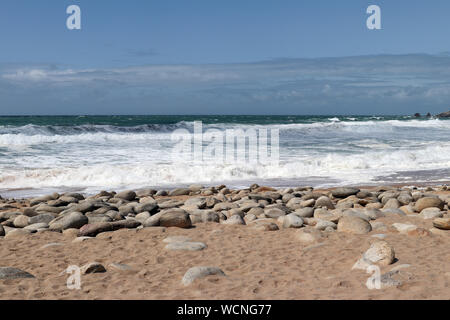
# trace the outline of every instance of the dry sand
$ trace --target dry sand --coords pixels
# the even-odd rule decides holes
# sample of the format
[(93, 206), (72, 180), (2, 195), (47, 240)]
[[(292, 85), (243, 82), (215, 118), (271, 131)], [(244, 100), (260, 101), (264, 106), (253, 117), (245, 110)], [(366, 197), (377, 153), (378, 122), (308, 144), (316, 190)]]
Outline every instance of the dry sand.
[[(360, 270), (352, 270), (353, 265), (374, 239), (371, 235), (381, 232), (373, 231), (367, 235), (353, 235), (336, 232), (330, 233), (322, 246), (309, 247), (300, 243), (296, 238), (297, 229), (282, 229), (273, 232), (256, 230), (246, 226), (230, 226), (212, 223), (202, 224), (190, 229), (168, 228), (148, 228), (140, 230), (122, 230), (101, 234), (96, 238), (80, 243), (72, 243), (73, 238), (58, 233), (50, 232), (28, 235), (18, 239), (0, 239), (1, 266), (16, 267), (32, 273), (36, 279), (0, 280), (0, 299), (215, 299), (421, 299), (450, 299), (450, 231), (442, 235), (414, 236), (402, 235), (391, 229), (385, 233), (388, 241), (395, 249), (397, 262), (381, 269), (383, 273), (401, 264), (411, 264), (410, 268), (404, 269), (399, 276), (403, 285), (381, 290), (369, 290), (365, 284), (370, 274)], [(97, 260), (106, 267), (107, 272), (82, 276), (81, 290), (69, 290), (66, 285), (68, 275), (63, 272), (70, 265), (80, 265)], [(167, 236), (181, 235), (206, 243), (208, 247), (202, 251), (193, 252), (165, 250), (163, 241)], [(186, 271), (192, 266), (217, 266), (226, 273), (226, 277), (212, 276), (197, 280), (188, 287), (182, 285), (181, 280)], [(433, 223), (417, 217), (386, 217), (376, 220), (390, 226), (393, 222), (411, 223), (429, 230)], [(119, 271), (110, 267), (109, 263), (122, 263), (131, 266), (135, 271)], [(43, 249), (44, 245), (56, 242), (64, 244)]]

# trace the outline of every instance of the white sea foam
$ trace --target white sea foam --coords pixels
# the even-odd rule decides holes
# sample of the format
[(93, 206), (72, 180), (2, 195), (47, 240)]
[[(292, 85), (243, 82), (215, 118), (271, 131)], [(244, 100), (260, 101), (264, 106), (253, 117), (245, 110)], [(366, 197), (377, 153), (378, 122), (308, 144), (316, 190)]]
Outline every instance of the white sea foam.
[(313, 177), (319, 177), (345, 184), (367, 183), (382, 175), (387, 175), (405, 171), (450, 169), (450, 120), (426, 120), (350, 121), (335, 121), (330, 118), (330, 122), (298, 123), (259, 125), (247, 125), (224, 123), (204, 125), (204, 130), (215, 128), (222, 130), (251, 127), (255, 128), (280, 129), (280, 166), (268, 165), (231, 164), (206, 162), (201, 165), (185, 162), (171, 163), (171, 131), (180, 128), (192, 129), (193, 122), (183, 122), (173, 125), (149, 125), (130, 127), (87, 125), (76, 127), (41, 126), (31, 125), (20, 127), (0, 126), (0, 189), (29, 188), (57, 188), (66, 187), (100, 189), (116, 189), (130, 187), (172, 185), (195, 183), (220, 183), (231, 181), (251, 182), (257, 180), (270, 180), (307, 179)]

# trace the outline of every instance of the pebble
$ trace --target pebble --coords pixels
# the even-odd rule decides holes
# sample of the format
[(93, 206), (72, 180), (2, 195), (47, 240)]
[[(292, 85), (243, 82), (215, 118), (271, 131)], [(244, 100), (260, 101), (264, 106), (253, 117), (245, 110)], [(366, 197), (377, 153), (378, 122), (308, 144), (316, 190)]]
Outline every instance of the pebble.
[(182, 284), (185, 286), (192, 284), (195, 280), (209, 276), (226, 276), (224, 272), (219, 268), (218, 267), (214, 267), (196, 266), (198, 267), (193, 267), (188, 270), (185, 274), (182, 279)]

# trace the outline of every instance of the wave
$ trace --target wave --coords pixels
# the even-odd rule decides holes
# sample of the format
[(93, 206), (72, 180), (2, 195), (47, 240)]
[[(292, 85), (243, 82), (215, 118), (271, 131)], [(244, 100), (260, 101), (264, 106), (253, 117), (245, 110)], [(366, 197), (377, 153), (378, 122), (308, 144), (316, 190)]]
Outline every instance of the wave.
[(349, 154), (329, 153), (320, 155), (282, 158), (279, 165), (266, 164), (230, 163), (208, 162), (197, 164), (191, 162), (157, 163), (147, 159), (125, 164), (116, 164), (108, 162), (86, 165), (28, 169), (20, 168), (6, 168), (0, 172), (0, 187), (12, 189), (17, 188), (81, 187), (116, 189), (124, 187), (157, 186), (171, 184), (175, 185), (193, 183), (223, 183), (229, 181), (254, 181), (258, 179), (288, 179), (314, 177), (322, 177), (339, 181), (349, 184), (366, 183), (381, 175), (385, 175), (405, 171), (444, 169), (450, 168), (450, 143), (433, 145), (415, 150), (381, 150), (358, 154)]

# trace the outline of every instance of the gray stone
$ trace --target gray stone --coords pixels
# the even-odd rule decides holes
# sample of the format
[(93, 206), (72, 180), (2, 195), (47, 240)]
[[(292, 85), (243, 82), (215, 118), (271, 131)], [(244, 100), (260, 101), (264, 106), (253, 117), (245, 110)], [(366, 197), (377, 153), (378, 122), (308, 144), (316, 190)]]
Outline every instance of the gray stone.
[(283, 222), (283, 227), (286, 228), (301, 228), (303, 225), (303, 219), (294, 214), (289, 214), (285, 216)]
[(356, 188), (346, 187), (341, 187), (333, 190), (332, 189), (332, 193), (333, 197), (340, 198), (345, 198), (350, 196), (355, 195), (359, 192), (360, 192), (360, 189)]
[(72, 212), (65, 215), (60, 216), (53, 220), (49, 223), (49, 226), (51, 230), (63, 230), (71, 228), (75, 228), (78, 229), (87, 224), (88, 223), (88, 219), (86, 216), (79, 212)]
[(203, 278), (207, 276), (215, 275), (216, 276), (226, 276), (224, 272), (219, 268), (215, 267), (210, 267), (196, 266), (198, 267), (193, 267), (188, 270), (185, 274), (182, 280), (183, 286), (187, 286), (193, 283), (196, 279)]
[(115, 195), (115, 199), (116, 198), (128, 201), (133, 201), (136, 197), (136, 193), (134, 191), (128, 190), (119, 193)]
[(0, 267), (0, 280), (20, 279), (29, 278), (35, 278), (33, 275), (20, 269), (9, 267)]
[(277, 219), (278, 217), (286, 215), (286, 212), (283, 210), (276, 208), (272, 208), (270, 209), (266, 209), (265, 208), (264, 213), (267, 218), (272, 218)]
[(307, 208), (300, 208), (296, 210), (292, 213), (302, 218), (308, 218), (313, 217), (314, 213), (314, 208), (310, 207), (305, 207)]
[(34, 216), (29, 219), (29, 223), (30, 225), (40, 223), (45, 223), (49, 224), (54, 218), (55, 220), (55, 215), (48, 213), (45, 213)]
[(238, 215), (234, 215), (232, 216), (226, 220), (225, 220), (220, 223), (227, 225), (246, 225), (246, 223), (242, 217)]
[(207, 245), (201, 242), (172, 242), (168, 244), (167, 244), (165, 248), (165, 249), (170, 250), (176, 251), (180, 250), (189, 251), (199, 251), (204, 249), (207, 248)]
[(356, 234), (365, 234), (369, 233), (372, 229), (372, 228), (369, 222), (363, 219), (357, 217), (345, 216), (339, 220), (339, 222), (337, 228), (338, 231), (341, 232)]
[(189, 216), (184, 210), (180, 209), (169, 209), (169, 210), (160, 216), (159, 222), (160, 226), (166, 227), (170, 227), (189, 228), (192, 226), (192, 223)]
[(189, 195), (191, 192), (191, 190), (187, 188), (179, 188), (174, 190), (173, 190), (168, 194), (171, 196), (178, 196)]

